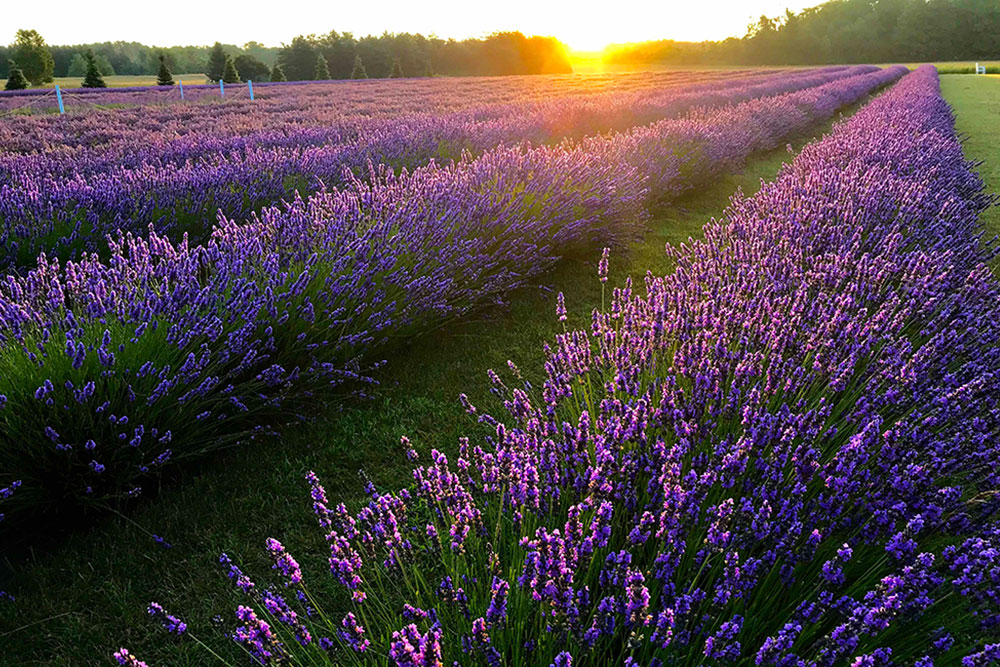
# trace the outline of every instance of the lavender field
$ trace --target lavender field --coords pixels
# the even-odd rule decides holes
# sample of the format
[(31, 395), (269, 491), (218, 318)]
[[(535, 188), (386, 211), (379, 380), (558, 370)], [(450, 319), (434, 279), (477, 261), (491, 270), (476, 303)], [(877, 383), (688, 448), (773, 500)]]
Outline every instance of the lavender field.
[[(251, 460), (281, 449), (298, 425), (362, 412), (406, 372), (409, 347), (509, 308), (566, 266), (587, 265), (598, 301), (592, 312), (573, 313), (570, 293), (546, 296), (557, 333), (532, 365), (489, 370), (490, 399), (450, 396), (467, 415), (457, 445), (427, 447), (446, 426), (397, 431), (397, 451), (370, 456), (396, 459), (408, 482), (348, 481), (365, 495), (328, 493), (305, 462), (287, 462), (320, 531), (303, 551), (284, 546), (286, 527), (299, 547), (303, 512), (272, 528), (264, 550), (228, 536), (201, 534), (219, 563), (185, 556), (185, 569), (220, 570), (215, 587), (172, 597), (169, 588), (118, 624), (117, 636), (88, 637), (93, 664), (162, 664), (595, 665), (987, 665), (1000, 661), (1000, 536), (995, 489), (1000, 390), (995, 246), (979, 219), (993, 201), (965, 155), (935, 69), (852, 65), (809, 69), (672, 71), (640, 74), (271, 84), (225, 99), (215, 86), (188, 87), (185, 99), (156, 88), (72, 92), (67, 114), (14, 112), (41, 93), (0, 94), (0, 191), (0, 537), (10, 563), (84, 542), (110, 520), (131, 526), (194, 476), (226, 483), (225, 455)], [(699, 236), (664, 249), (670, 266), (618, 280), (613, 266), (634, 254), (670, 211), (764, 156), (811, 138), (843, 112), (851, 113), (796, 154), (756, 195), (738, 193)], [(17, 565), (0, 579), (0, 639), (41, 622), (16, 599), (33, 565)], [(176, 558), (186, 537), (152, 535), (149, 559)]]

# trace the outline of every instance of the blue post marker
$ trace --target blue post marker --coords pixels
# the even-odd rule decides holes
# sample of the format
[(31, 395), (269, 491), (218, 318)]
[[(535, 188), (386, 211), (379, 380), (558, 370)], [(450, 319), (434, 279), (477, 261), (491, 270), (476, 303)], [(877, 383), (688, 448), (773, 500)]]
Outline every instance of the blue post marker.
[(249, 96), (250, 100), (253, 101), (254, 99), (254, 94), (252, 80), (248, 80)]
[(184, 98), (184, 94), (183, 81), (179, 81), (179, 84), (180, 96), (183, 101)]
[(222, 79), (220, 79), (219, 82), (220, 93), (220, 97), (224, 97), (224, 84)]
[(60, 86), (56, 83), (55, 88), (58, 104), (60, 114), (65, 114), (64, 106)]

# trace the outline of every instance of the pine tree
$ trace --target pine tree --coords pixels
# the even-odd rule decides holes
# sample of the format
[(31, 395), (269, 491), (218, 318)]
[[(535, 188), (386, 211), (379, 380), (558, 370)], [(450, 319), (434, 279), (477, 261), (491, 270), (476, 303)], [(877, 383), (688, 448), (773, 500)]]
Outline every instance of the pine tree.
[(232, 57), (227, 57), (222, 77), (224, 83), (231, 84), (240, 83), (240, 78)]
[(356, 55), (354, 61), (351, 77), (353, 79), (367, 79), (368, 76), (360, 55)]
[(279, 63), (275, 63), (270, 73), (270, 82), (282, 82), (287, 81), (284, 71)]
[(427, 59), (423, 76), (426, 77), (434, 77), (435, 74), (431, 60)]
[(396, 57), (393, 61), (391, 70), (389, 78), (403, 78), (404, 76), (402, 69), (400, 58)]
[(103, 88), (108, 87), (102, 77), (92, 50), (88, 50), (84, 56), (86, 63), (86, 71), (84, 79), (81, 85), (85, 88)]
[(160, 64), (158, 72), (156, 85), (161, 86), (173, 86), (175, 83), (169, 70), (166, 63), (166, 59), (165, 55), (161, 53), (159, 56), (159, 60)]
[(317, 54), (315, 73), (313, 79), (315, 80), (328, 80), (331, 78), (326, 57), (321, 53)]
[(5, 90), (22, 90), (28, 88), (28, 82), (22, 71), (13, 60), (8, 60), (9, 72), (5, 86)]
[(212, 82), (216, 82), (223, 78), (227, 57), (221, 43), (216, 42), (213, 46), (209, 54), (206, 70), (206, 75)]

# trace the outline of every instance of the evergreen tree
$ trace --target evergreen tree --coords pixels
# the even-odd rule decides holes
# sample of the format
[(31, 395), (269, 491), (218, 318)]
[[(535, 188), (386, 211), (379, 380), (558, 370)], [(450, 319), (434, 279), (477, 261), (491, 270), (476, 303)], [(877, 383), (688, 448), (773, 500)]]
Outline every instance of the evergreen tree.
[(368, 76), (361, 58), (360, 55), (356, 55), (354, 61), (351, 77), (353, 79), (367, 79)]
[(207, 76), (211, 81), (216, 82), (223, 78), (226, 66), (227, 58), (226, 54), (221, 43), (216, 42), (210, 51), (205, 72)]
[(158, 72), (156, 85), (161, 86), (173, 86), (175, 83), (167, 66), (165, 55), (161, 53), (159, 56), (159, 61), (160, 63)]
[(88, 50), (84, 56), (86, 63), (86, 71), (84, 79), (81, 85), (85, 88), (105, 88), (107, 86), (101, 75), (96, 59), (92, 51)]
[(397, 56), (393, 61), (391, 70), (389, 78), (402, 78), (404, 77), (400, 60)]
[(280, 64), (276, 62), (271, 70), (270, 75), (270, 82), (282, 82), (287, 81), (285, 74)]
[(29, 84), (22, 71), (13, 60), (8, 60), (9, 72), (5, 87), (5, 90), (22, 90), (28, 88)]
[(317, 53), (315, 72), (314, 76), (314, 80), (327, 80), (331, 79), (327, 61), (322, 53)]
[(435, 74), (431, 60), (427, 59), (423, 76), (426, 77), (434, 77)]
[(223, 83), (231, 84), (240, 83), (240, 77), (232, 57), (227, 57), (226, 60), (222, 77)]
[[(84, 52), (78, 52), (74, 54), (66, 72), (66, 76), (83, 78), (86, 75), (87, 65), (86, 57)], [(94, 52), (94, 55), (98, 70), (101, 76), (112, 76), (116, 73), (114, 68), (109, 61), (107, 57), (102, 54)]]

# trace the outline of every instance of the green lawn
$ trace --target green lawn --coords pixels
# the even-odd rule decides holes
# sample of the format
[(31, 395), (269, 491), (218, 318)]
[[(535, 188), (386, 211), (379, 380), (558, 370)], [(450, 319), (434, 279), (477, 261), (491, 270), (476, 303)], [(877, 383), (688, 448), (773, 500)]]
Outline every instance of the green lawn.
[[(986, 67), (988, 72), (993, 73), (1000, 72), (1000, 61), (993, 60), (994, 61), (954, 61), (933, 63), (938, 69), (940, 74), (975, 74), (975, 65), (978, 64)], [(912, 69), (922, 63), (915, 63), (907, 65)]]
[[(1000, 193), (1000, 77), (988, 76), (961, 75), (957, 76), (942, 77), (942, 93), (956, 113), (956, 126), (959, 132), (968, 135), (963, 146), (969, 159), (984, 162), (978, 169), (990, 193)], [(993, 207), (984, 216), (987, 228), (993, 235), (1000, 235), (1000, 207)]]
[[(157, 79), (156, 75), (114, 75), (103, 77), (109, 87), (153, 86)], [(56, 77), (53, 82), (33, 87), (42, 89), (53, 88), (56, 83), (63, 88), (77, 88), (81, 86), (83, 77)], [(207, 82), (206, 76), (200, 72), (190, 74), (173, 74), (174, 81), (182, 81), (187, 84), (202, 84)], [(6, 79), (0, 79), (0, 92), (6, 83)]]

